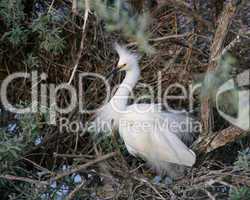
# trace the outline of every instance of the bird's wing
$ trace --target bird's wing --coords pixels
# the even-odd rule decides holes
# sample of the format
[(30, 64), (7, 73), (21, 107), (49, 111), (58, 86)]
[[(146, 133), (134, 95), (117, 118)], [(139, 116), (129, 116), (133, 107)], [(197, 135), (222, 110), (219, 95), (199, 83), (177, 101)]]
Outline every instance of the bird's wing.
[[(166, 126), (158, 125), (154, 125), (156, 126), (154, 134), (155, 134), (155, 137), (153, 137), (153, 140), (155, 140), (155, 144), (157, 144), (162, 147), (158, 149), (164, 149), (164, 151), (160, 154), (162, 157), (162, 159), (168, 159), (169, 161), (170, 162), (187, 166), (193, 166), (196, 160), (196, 156), (194, 152), (190, 149), (178, 138), (176, 134), (172, 132), (170, 127), (172, 122), (167, 122), (168, 125)], [(166, 121), (168, 121), (168, 119), (164, 118), (165, 119), (160, 118), (162, 119), (161, 123), (166, 123)], [(161, 126), (161, 128), (158, 127)]]
[[(192, 144), (195, 138), (195, 134), (199, 129), (200, 128), (199, 126), (200, 124), (192, 118), (188, 116), (189, 115), (183, 113), (182, 115), (181, 113), (175, 114), (177, 113), (162, 112), (161, 115), (163, 119), (165, 119), (169, 120), (169, 124), (173, 126), (169, 126), (169, 128), (170, 132), (174, 133), (183, 143), (189, 146)], [(179, 125), (175, 127), (176, 124), (178, 124)]]
[(95, 114), (95, 119), (93, 122), (93, 126), (96, 133), (104, 133), (103, 136), (107, 136), (111, 135), (112, 129), (117, 127), (118, 126), (117, 124), (119, 120), (120, 113), (115, 110), (110, 103), (108, 103), (97, 111)]
[[(200, 124), (196, 122), (193, 118), (189, 117), (188, 113), (182, 112), (184, 113), (176, 113), (166, 112), (162, 110), (162, 104), (149, 104), (144, 103), (140, 104), (135, 104), (128, 106), (127, 110), (129, 111), (136, 112), (144, 114), (146, 113), (149, 115), (153, 115), (158, 114), (157, 118), (160, 117), (164, 120), (166, 119), (168, 124), (169, 125), (168, 130), (173, 133), (183, 142), (187, 145), (191, 145), (195, 137), (195, 133), (201, 128), (199, 126)], [(174, 126), (177, 125), (179, 126)]]
[(126, 113), (122, 118), (122, 121), (120, 121), (119, 131), (126, 145), (128, 146), (139, 154), (145, 157), (151, 162), (157, 163), (158, 162), (169, 162), (178, 164), (182, 165), (191, 166), (195, 163), (196, 157), (193, 151), (188, 148), (176, 135), (169, 130), (168, 125), (171, 121), (163, 117), (160, 112), (139, 113), (130, 108), (130, 112)]

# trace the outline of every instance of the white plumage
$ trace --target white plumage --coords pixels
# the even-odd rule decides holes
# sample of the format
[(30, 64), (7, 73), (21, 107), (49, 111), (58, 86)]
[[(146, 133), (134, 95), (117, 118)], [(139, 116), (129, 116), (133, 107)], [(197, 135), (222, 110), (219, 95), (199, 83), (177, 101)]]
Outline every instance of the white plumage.
[(135, 156), (139, 156), (145, 159), (154, 167), (161, 172), (166, 171), (170, 174), (169, 169), (175, 164), (187, 166), (191, 166), (195, 163), (196, 157), (194, 152), (187, 147), (184, 143), (189, 144), (193, 141), (193, 136), (191, 130), (184, 131), (173, 129), (172, 127), (173, 123), (177, 125), (184, 124), (187, 126), (193, 122), (192, 119), (184, 115), (165, 112), (161, 110), (161, 105), (157, 104), (139, 104), (127, 105), (129, 93), (130, 93), (140, 77), (140, 69), (138, 63), (138, 57), (134, 54), (130, 53), (126, 48), (116, 45), (116, 49), (119, 55), (119, 60), (118, 65), (115, 71), (125, 71), (126, 75), (116, 92), (108, 104), (103, 107), (97, 114), (96, 122), (99, 126), (104, 124), (118, 128), (119, 133), (124, 142), (129, 153)]

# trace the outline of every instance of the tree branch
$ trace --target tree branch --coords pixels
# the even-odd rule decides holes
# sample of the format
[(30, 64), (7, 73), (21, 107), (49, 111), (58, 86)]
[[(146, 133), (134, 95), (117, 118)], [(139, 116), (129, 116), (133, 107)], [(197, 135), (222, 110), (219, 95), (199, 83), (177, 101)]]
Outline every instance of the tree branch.
[(11, 181), (19, 181), (26, 182), (31, 184), (40, 185), (47, 185), (49, 184), (45, 181), (41, 181), (32, 179), (25, 177), (21, 177), (10, 175), (0, 175), (0, 178), (5, 179)]
[[(194, 150), (198, 153), (207, 153), (212, 151), (229, 143), (234, 141), (239, 138), (246, 135), (246, 132), (237, 127), (231, 126), (221, 131), (213, 133), (212, 128), (211, 122), (213, 121), (212, 104), (210, 97), (208, 96), (203, 96), (201, 104), (201, 116), (203, 124), (203, 131), (202, 133), (194, 145)], [(212, 44), (210, 50), (211, 50), (210, 61), (208, 66), (207, 73), (214, 72), (217, 66), (219, 58), (223, 55), (223, 47), (224, 41), (228, 32), (229, 27), (236, 12), (237, 8), (237, 2), (232, 0), (225, 6), (221, 15), (218, 20), (218, 24)]]
[[(85, 10), (84, 19), (84, 23), (82, 27), (82, 38), (81, 40), (79, 52), (78, 52), (75, 64), (70, 78), (68, 82), (68, 85), (70, 85), (74, 77), (76, 71), (78, 67), (79, 63), (83, 50), (84, 46), (85, 32), (86, 27), (88, 18), (90, 11), (90, 7), (89, 0), (85, 0)], [(74, 1), (72, 2), (74, 3)], [(74, 4), (72, 5), (74, 6)]]
[(94, 160), (89, 162), (82, 165), (77, 166), (69, 171), (61, 173), (54, 177), (50, 180), (51, 182), (54, 181), (58, 180), (73, 173), (75, 173), (93, 165), (97, 163), (108, 159), (118, 154), (116, 152), (112, 152), (112, 153), (107, 154), (97, 158)]
[(175, 8), (179, 10), (179, 9), (187, 16), (191, 16), (194, 20), (198, 22), (202, 25), (204, 26), (211, 31), (214, 29), (212, 24), (208, 21), (204, 19), (193, 9), (184, 1), (180, 0), (168, 0), (161, 4), (160, 4), (158, 9), (156, 10), (154, 15), (157, 15), (162, 9), (163, 11), (165, 6), (166, 7), (170, 5), (175, 7)]
[[(218, 21), (218, 25), (215, 34), (210, 50), (211, 51), (210, 60), (207, 71), (207, 74), (215, 71), (218, 61), (221, 56), (223, 47), (223, 45), (226, 35), (227, 35), (229, 26), (236, 11), (236, 5), (231, 2), (233, 1), (230, 1), (225, 7)], [(211, 124), (212, 118), (211, 120), (212, 114), (211, 105), (211, 101), (209, 96), (205, 96), (202, 98), (201, 109), (201, 116), (203, 124), (203, 134), (201, 135), (205, 136), (208, 135), (211, 131)]]

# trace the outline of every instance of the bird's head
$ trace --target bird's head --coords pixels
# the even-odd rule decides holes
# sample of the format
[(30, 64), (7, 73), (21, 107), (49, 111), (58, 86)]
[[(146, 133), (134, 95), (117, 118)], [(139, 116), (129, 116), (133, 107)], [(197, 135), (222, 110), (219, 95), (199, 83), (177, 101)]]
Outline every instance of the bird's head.
[(136, 72), (140, 73), (140, 71), (138, 63), (139, 57), (137, 54), (129, 52), (127, 48), (116, 43), (115, 45), (115, 49), (117, 52), (119, 56), (119, 60), (117, 64), (117, 65), (108, 76), (109, 78), (112, 74), (116, 74), (116, 73), (121, 71), (132, 72)]
[(121, 46), (117, 44), (115, 44), (115, 48), (119, 56), (119, 60), (116, 68), (120, 71), (125, 71), (136, 70), (138, 67), (138, 62), (139, 58), (137, 54), (132, 53), (127, 50), (126, 47)]

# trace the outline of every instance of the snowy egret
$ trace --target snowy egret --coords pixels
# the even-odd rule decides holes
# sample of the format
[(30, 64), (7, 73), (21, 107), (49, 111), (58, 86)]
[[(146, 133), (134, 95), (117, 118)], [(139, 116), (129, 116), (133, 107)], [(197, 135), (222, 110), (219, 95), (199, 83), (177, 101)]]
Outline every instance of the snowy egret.
[(185, 166), (191, 166), (195, 163), (196, 157), (195, 153), (184, 144), (190, 144), (193, 140), (193, 135), (191, 131), (186, 131), (184, 132), (178, 129), (171, 129), (171, 126), (177, 127), (178, 125), (192, 123), (192, 119), (183, 114), (170, 113), (162, 111), (160, 104), (149, 104), (143, 103), (128, 105), (128, 98), (130, 93), (140, 77), (140, 70), (138, 62), (138, 56), (130, 52), (125, 48), (116, 44), (115, 47), (119, 57), (118, 65), (112, 72), (112, 74), (119, 71), (126, 71), (126, 76), (111, 99), (109, 103), (102, 107), (102, 108), (97, 114), (96, 122), (99, 121), (99, 124), (111, 124), (118, 129), (120, 135), (124, 142), (129, 153), (135, 156), (139, 156), (143, 158), (157, 170), (157, 171), (167, 173), (171, 176), (176, 176), (170, 171), (178, 165)]

